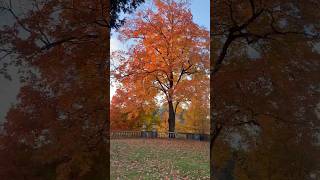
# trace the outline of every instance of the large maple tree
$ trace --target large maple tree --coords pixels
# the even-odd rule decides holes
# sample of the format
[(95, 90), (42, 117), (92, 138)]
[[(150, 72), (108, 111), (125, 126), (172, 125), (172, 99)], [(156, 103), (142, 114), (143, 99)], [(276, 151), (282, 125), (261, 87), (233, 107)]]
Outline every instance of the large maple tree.
[(134, 18), (128, 19), (126, 24), (119, 31), (121, 40), (129, 40), (134, 41), (130, 49), (126, 52), (119, 52), (114, 54), (114, 60), (119, 64), (114, 73), (116, 78), (124, 87), (137, 86), (136, 92), (138, 91), (154, 98), (158, 95), (162, 95), (168, 105), (168, 111), (169, 115), (168, 120), (170, 137), (174, 137), (175, 125), (175, 115), (180, 103), (189, 100), (192, 95), (197, 91), (195, 87), (202, 83), (201, 79), (208, 79), (209, 59), (209, 32), (193, 22), (192, 15), (187, 3), (181, 1), (155, 0), (154, 3), (156, 7), (137, 12)]

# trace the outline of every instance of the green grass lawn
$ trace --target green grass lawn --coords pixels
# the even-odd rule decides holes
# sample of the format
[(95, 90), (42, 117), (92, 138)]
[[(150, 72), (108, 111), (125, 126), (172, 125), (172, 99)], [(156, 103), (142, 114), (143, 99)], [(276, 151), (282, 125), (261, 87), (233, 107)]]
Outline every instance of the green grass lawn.
[(189, 140), (179, 140), (157, 139), (113, 139), (111, 142), (111, 179), (118, 179), (122, 180), (129, 179), (148, 179), (153, 180), (164, 179), (210, 179), (209, 154), (209, 143)]

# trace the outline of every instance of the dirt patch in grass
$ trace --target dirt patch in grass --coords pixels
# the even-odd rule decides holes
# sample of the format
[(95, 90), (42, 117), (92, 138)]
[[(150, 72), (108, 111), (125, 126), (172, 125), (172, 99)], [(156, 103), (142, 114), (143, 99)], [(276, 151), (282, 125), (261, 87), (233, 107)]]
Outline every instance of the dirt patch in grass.
[(127, 179), (148, 179), (152, 180), (159, 179), (204, 179), (210, 179), (209, 154), (209, 142), (203, 142), (187, 140), (150, 139), (113, 139), (111, 142), (111, 179), (118, 179), (122, 180)]

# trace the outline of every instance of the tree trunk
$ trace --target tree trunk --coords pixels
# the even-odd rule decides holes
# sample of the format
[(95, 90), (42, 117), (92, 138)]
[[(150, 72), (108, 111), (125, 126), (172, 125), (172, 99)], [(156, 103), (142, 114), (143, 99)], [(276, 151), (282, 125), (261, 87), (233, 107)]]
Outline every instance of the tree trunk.
[(173, 75), (172, 71), (170, 71), (169, 80), (170, 86), (169, 84), (170, 89), (168, 91), (168, 98), (169, 114), (168, 122), (169, 126), (169, 138), (175, 138), (175, 110), (173, 104), (173, 88), (174, 84), (173, 79)]
[(173, 102), (169, 100), (168, 102), (169, 110), (169, 116), (168, 120), (169, 128), (169, 138), (175, 138), (175, 134), (170, 132), (175, 132), (175, 111), (173, 106)]

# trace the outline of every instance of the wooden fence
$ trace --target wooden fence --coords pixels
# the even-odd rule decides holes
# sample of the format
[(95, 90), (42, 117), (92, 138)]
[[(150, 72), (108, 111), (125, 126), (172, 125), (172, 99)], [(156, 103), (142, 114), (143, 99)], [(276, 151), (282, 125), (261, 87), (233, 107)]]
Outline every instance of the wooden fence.
[[(169, 133), (168, 132), (164, 132), (146, 131), (116, 131), (111, 133), (110, 139), (129, 138), (167, 138), (169, 137)], [(208, 134), (187, 133), (176, 132), (178, 133), (174, 133), (176, 139), (198, 140), (201, 141), (209, 141), (210, 139), (210, 135)]]
[(118, 138), (134, 138), (141, 137), (141, 131), (117, 131), (115, 132), (111, 132), (111, 136), (110, 137), (111, 139)]

